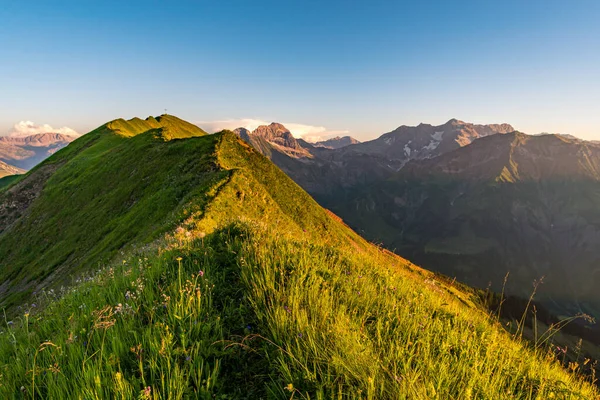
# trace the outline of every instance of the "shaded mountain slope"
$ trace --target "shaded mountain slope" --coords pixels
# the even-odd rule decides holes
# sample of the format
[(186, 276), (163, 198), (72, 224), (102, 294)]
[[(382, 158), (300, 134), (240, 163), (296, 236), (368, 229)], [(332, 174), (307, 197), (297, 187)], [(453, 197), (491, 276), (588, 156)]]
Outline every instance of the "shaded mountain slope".
[(372, 239), (382, 241), (387, 246), (425, 266), (479, 287), (491, 286), (496, 290), (501, 290), (505, 273), (511, 272), (507, 287), (509, 293), (525, 297), (531, 293), (533, 281), (545, 277), (536, 297), (556, 314), (573, 315), (582, 311), (600, 318), (600, 298), (596, 289), (600, 283), (599, 257), (596, 250), (600, 244), (600, 149), (597, 145), (553, 135), (529, 136), (518, 132), (481, 139), (468, 146), (432, 159), (410, 163), (392, 179), (366, 187), (358, 188), (344, 199), (338, 199), (339, 208), (332, 207), (351, 224)]
[(0, 190), (5, 187), (12, 183), (20, 177), (22, 175), (8, 175), (8, 176), (1, 178), (0, 179)]
[[(598, 392), (581, 378), (561, 368), (552, 354), (541, 347), (534, 351), (508, 334), (476, 305), (469, 289), (437, 279), (435, 275), (361, 239), (332, 214), (322, 208), (268, 160), (229, 132), (165, 141), (165, 127), (174, 135), (190, 135), (183, 123), (167, 115), (153, 120), (114, 121), (83, 137), (11, 185), (1, 194), (34, 199), (0, 233), (0, 248), (10, 245), (21, 255), (1, 267), (20, 279), (12, 264), (27, 272), (25, 284), (58, 282), (58, 276), (34, 275), (41, 266), (34, 257), (26, 259), (26, 250), (47, 258), (58, 251), (66, 233), (78, 229), (78, 244), (52, 272), (95, 271), (70, 289), (62, 292), (41, 290), (28, 296), (0, 331), (0, 397), (105, 398), (379, 398), (500, 398), (597, 397)], [(46, 220), (58, 224), (57, 230), (40, 242), (35, 229), (47, 229)], [(102, 236), (84, 223), (95, 218)], [(101, 239), (110, 235), (118, 248)], [(71, 254), (77, 254), (80, 261), (71, 264)], [(110, 169), (116, 179), (106, 182)], [(92, 202), (94, 209), (78, 209)], [(63, 212), (73, 202), (70, 216)], [(20, 235), (20, 241), (12, 241), (10, 235)]]

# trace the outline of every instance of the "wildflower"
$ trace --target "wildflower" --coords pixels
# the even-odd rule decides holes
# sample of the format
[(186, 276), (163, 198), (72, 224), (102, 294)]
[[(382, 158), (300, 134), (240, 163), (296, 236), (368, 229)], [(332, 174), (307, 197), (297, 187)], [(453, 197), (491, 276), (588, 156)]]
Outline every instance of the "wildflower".
[(204, 273), (201, 269), (198, 273), (199, 276), (202, 277), (203, 277)]
[(143, 391), (141, 395), (142, 398), (145, 399), (150, 399), (151, 397), (151, 392), (152, 390), (150, 386), (147, 386)]
[(287, 390), (291, 392), (294, 391), (294, 385), (291, 383), (289, 383), (285, 388), (285, 390)]
[(179, 263), (182, 259), (182, 257), (177, 257), (176, 259)]
[(248, 325), (247, 324), (246, 329), (251, 331), (252, 330), (252, 326), (250, 325)]
[(298, 333), (298, 337), (301, 338), (303, 337), (302, 333)]
[(189, 356), (188, 356), (184, 359), (187, 361), (191, 361), (191, 357)]

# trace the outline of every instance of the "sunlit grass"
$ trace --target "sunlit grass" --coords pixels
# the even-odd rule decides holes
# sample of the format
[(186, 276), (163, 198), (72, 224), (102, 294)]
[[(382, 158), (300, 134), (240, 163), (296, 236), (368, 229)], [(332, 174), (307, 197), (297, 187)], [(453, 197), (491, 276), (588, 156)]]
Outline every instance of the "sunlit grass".
[(4, 323), (0, 337), (0, 397), (85, 398), (355, 398), (376, 399), (399, 398), (513, 398), (517, 399), (593, 398), (597, 395), (592, 386), (562, 369), (546, 351), (534, 352), (497, 327), (485, 313), (464, 304), (440, 283), (412, 271), (401, 260), (374, 249), (358, 251), (316, 244), (309, 239), (278, 238), (256, 226), (243, 225), (226, 228), (184, 247), (146, 258), (128, 258), (123, 264), (103, 270), (96, 277), (73, 288), (59, 300), (46, 299), (47, 309), (37, 314), (31, 304), (19, 321)]

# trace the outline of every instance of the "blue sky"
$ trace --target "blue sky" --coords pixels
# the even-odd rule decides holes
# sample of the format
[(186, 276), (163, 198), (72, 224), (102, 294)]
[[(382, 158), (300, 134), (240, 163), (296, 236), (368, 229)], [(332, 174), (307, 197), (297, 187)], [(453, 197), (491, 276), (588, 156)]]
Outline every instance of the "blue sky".
[(37, 1), (0, 0), (0, 134), (8, 133), (19, 120), (70, 128), (84, 133), (111, 119), (162, 114), (164, 110), (209, 129), (238, 122), (277, 121), (295, 125), (295, 131), (324, 136), (346, 132), (364, 141), (404, 124), (443, 123), (452, 117), (478, 123), (507, 122), (526, 133), (561, 132), (600, 140), (600, 2), (596, 1), (385, 1), (144, 1)]

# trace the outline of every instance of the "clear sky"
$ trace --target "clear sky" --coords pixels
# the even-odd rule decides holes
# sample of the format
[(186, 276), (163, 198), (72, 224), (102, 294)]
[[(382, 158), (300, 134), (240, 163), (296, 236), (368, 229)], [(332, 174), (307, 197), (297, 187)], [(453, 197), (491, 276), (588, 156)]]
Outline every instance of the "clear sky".
[(600, 140), (600, 1), (575, 0), (465, 1), (315, 1), (309, 0), (249, 1), (130, 1), (88, 0), (66, 1), (0, 0), (0, 134), (9, 133), (20, 120), (71, 128), (82, 134), (111, 119), (162, 114), (164, 110), (209, 129), (251, 120), (296, 124), (296, 131), (319, 135), (346, 132), (364, 141), (400, 126), (424, 123), (441, 124), (452, 118), (481, 123), (507, 122), (526, 133), (553, 132), (570, 133), (583, 138)]

